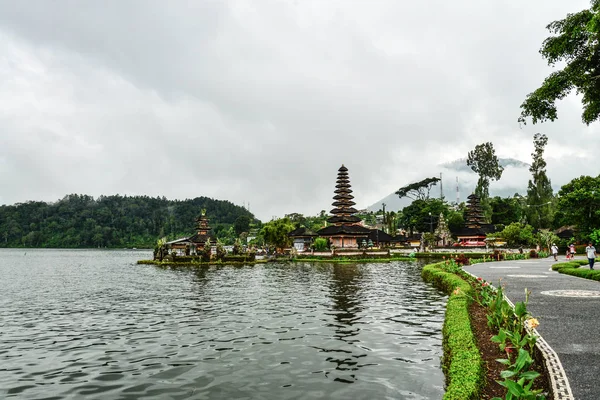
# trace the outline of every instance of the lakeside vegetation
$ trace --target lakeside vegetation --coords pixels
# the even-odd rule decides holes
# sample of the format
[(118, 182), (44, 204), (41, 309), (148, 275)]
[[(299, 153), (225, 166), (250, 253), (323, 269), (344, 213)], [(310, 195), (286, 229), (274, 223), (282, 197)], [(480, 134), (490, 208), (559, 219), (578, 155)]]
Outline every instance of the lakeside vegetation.
[[(443, 400), (457, 400), (491, 398), (521, 399), (544, 400), (549, 388), (539, 388), (540, 382), (536, 381), (541, 375), (539, 370), (545, 370), (540, 364), (535, 345), (537, 337), (532, 330), (539, 324), (527, 310), (527, 299), (512, 306), (505, 299), (502, 287), (495, 288), (480, 278), (475, 278), (463, 271), (462, 264), (451, 259), (425, 266), (422, 271), (422, 276), (425, 281), (430, 282), (449, 295), (443, 329), (443, 347), (444, 353), (442, 366), (447, 380), (447, 387)], [(484, 340), (490, 340), (498, 345), (498, 350), (506, 358), (497, 358), (492, 354), (486, 354), (474, 331), (486, 325), (494, 336), (485, 335)], [(503, 389), (494, 388), (494, 369), (484, 358), (502, 365), (497, 382)], [(472, 309), (473, 304), (481, 307), (485, 312), (485, 318), (478, 320)], [(485, 262), (483, 259), (471, 260), (472, 263)]]
[(228, 201), (216, 200), (205, 197), (183, 200), (169, 200), (164, 197), (156, 198), (145, 196), (101, 196), (96, 199), (87, 195), (70, 194), (54, 203), (34, 201), (12, 205), (0, 205), (0, 247), (84, 248), (132, 248), (153, 248), (158, 237), (173, 239), (194, 233), (194, 222), (200, 210), (205, 209), (209, 215), (213, 235), (230, 245), (243, 232), (247, 232), (256, 221), (252, 213), (247, 210)]

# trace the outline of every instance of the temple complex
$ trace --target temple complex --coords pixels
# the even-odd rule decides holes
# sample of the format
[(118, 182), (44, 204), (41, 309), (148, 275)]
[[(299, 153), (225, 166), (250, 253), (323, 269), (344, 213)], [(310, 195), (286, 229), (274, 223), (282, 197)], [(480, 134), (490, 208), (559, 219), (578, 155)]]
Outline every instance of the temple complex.
[(215, 241), (211, 236), (210, 231), (209, 221), (206, 215), (206, 211), (202, 209), (201, 215), (196, 220), (196, 233), (190, 237), (178, 239), (165, 243), (171, 250), (178, 250), (179, 253), (184, 253), (188, 255), (191, 253), (196, 253), (203, 249), (205, 245)]
[(363, 240), (368, 241), (371, 230), (361, 225), (361, 219), (355, 215), (358, 211), (353, 207), (356, 203), (353, 200), (352, 192), (347, 168), (343, 165), (338, 169), (337, 183), (335, 188), (332, 206), (335, 206), (331, 211), (332, 216), (326, 220), (330, 225), (321, 229), (317, 232), (319, 236), (327, 238), (335, 248), (358, 248)]

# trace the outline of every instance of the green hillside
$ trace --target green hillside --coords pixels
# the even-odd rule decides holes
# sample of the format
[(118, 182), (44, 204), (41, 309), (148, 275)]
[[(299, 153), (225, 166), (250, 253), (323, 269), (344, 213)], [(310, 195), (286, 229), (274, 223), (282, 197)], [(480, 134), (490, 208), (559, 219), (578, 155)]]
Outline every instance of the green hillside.
[(50, 203), (34, 201), (0, 206), (0, 247), (90, 248), (104, 247), (113, 248), (133, 247), (142, 248), (153, 247), (157, 239), (164, 236), (170, 239), (191, 235), (194, 231), (196, 218), (202, 209), (206, 209), (214, 235), (230, 243), (236, 235), (236, 231), (254, 221), (254, 217), (249, 211), (228, 201), (210, 199), (205, 197), (183, 200), (169, 200), (165, 198), (153, 198), (146, 196), (101, 196), (95, 200), (92, 196), (71, 194), (56, 202)]

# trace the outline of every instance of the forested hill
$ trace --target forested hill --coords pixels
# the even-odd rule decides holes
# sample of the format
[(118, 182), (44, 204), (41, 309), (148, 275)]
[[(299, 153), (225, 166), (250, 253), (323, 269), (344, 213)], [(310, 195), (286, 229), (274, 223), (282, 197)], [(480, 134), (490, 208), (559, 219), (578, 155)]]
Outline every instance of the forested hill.
[(195, 219), (205, 208), (214, 235), (229, 241), (233, 239), (239, 231), (247, 231), (248, 225), (254, 221), (254, 216), (244, 208), (227, 201), (200, 197), (188, 200), (170, 200), (145, 196), (101, 196), (95, 200), (92, 196), (71, 194), (54, 203), (38, 202), (34, 201), (0, 206), (0, 247), (34, 247), (79, 248), (103, 247), (116, 248), (132, 247), (143, 248), (153, 247), (157, 239), (164, 236), (170, 239), (192, 235), (195, 231)]

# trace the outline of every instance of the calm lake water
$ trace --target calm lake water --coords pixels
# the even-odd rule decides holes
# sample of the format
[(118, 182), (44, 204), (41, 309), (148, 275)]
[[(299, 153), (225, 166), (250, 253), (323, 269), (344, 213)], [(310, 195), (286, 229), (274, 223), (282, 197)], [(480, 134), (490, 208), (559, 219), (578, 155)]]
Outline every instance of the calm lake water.
[(195, 269), (167, 269), (135, 264), (135, 260), (151, 258), (151, 251), (37, 250), (0, 250), (0, 398), (52, 399), (440, 399), (443, 394), (443, 375), (440, 368), (442, 326), (446, 297), (420, 280), (420, 264), (403, 262), (348, 265), (314, 264), (275, 264), (239, 267), (226, 266)]

